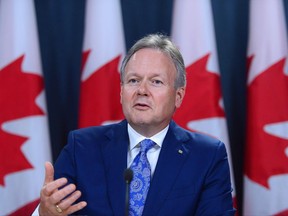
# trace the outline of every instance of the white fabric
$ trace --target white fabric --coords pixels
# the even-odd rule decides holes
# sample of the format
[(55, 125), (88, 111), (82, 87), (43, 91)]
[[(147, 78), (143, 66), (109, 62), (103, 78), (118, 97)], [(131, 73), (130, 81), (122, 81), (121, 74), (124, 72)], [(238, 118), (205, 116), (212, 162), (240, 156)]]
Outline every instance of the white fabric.
[(93, 0), (88, 0), (86, 4), (85, 27), (84, 38), (83, 51), (92, 50), (83, 69), (81, 80), (84, 81), (88, 79), (94, 72), (102, 66), (116, 57), (125, 53), (125, 41), (123, 28), (121, 8), (120, 1), (114, 0), (105, 1)]
[(128, 124), (129, 145), (129, 149), (127, 157), (127, 167), (130, 167), (134, 159), (139, 152), (140, 150), (140, 145), (139, 143), (143, 140), (147, 138), (152, 140), (158, 145), (156, 145), (150, 149), (147, 153), (147, 157), (151, 167), (151, 173), (152, 177), (153, 177), (160, 152), (162, 145), (164, 139), (166, 135), (169, 128), (169, 125), (161, 131), (153, 136), (151, 137), (145, 137), (140, 134), (137, 132)]

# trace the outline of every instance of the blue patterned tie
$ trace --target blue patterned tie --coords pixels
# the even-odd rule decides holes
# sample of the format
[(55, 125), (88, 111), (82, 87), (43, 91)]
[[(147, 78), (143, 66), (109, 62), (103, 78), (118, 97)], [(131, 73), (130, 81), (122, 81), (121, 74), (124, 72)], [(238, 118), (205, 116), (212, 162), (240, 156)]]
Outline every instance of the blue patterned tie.
[(155, 145), (153, 141), (149, 139), (144, 139), (140, 144), (140, 151), (133, 161), (133, 162), (130, 168), (133, 170), (133, 179), (130, 185), (130, 198), (129, 215), (132, 216), (141, 216), (143, 211), (146, 198), (149, 189), (151, 176), (151, 170), (149, 162), (146, 154), (149, 149)]

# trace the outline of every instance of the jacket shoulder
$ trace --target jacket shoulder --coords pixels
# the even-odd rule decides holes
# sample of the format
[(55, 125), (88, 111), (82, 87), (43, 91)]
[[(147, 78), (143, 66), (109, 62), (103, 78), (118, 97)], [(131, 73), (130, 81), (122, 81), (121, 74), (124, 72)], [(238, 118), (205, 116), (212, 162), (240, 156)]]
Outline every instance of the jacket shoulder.
[(210, 135), (198, 132), (193, 132), (185, 129), (175, 123), (174, 122), (171, 126), (173, 132), (177, 139), (180, 140), (185, 143), (189, 143), (195, 145), (199, 145), (203, 147), (205, 146), (209, 147), (216, 147), (224, 143), (218, 139), (217, 138)]
[(127, 128), (127, 124), (125, 120), (118, 123), (109, 124), (109, 125), (94, 126), (78, 129), (71, 131), (68, 136), (68, 141), (72, 138), (78, 140), (93, 141), (97, 140), (108, 139), (115, 136), (119, 133), (123, 133), (123, 131)]

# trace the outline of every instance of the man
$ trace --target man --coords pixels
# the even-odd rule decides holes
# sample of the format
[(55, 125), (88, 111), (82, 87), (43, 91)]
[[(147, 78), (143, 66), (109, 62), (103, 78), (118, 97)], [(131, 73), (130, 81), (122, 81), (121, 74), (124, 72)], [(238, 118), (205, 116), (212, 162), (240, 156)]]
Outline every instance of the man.
[[(39, 210), (39, 215), (65, 215), (69, 214), (90, 215), (125, 215), (125, 208), (126, 186), (123, 176), (124, 170), (129, 166), (133, 171), (133, 177), (130, 188), (129, 215), (222, 215), (235, 215), (232, 203), (230, 177), (226, 151), (224, 144), (220, 141), (207, 136), (187, 131), (179, 127), (172, 119), (175, 110), (180, 107), (185, 94), (186, 80), (185, 68), (182, 56), (174, 44), (165, 36), (156, 34), (146, 36), (140, 40), (132, 47), (123, 61), (121, 68), (121, 102), (124, 114), (126, 119), (119, 123), (106, 126), (91, 127), (74, 131), (69, 134), (68, 143), (61, 153), (55, 164), (55, 179), (53, 166), (49, 163), (45, 164), (46, 172), (44, 185), (41, 191), (41, 199)], [(150, 149), (144, 149), (143, 143), (148, 143)]]

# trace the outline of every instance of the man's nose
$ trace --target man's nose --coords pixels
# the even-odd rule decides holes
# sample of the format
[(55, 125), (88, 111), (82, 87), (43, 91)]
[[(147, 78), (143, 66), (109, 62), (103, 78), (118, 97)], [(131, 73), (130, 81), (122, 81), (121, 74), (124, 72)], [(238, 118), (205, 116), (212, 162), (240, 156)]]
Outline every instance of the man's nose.
[(142, 80), (137, 90), (137, 93), (140, 95), (147, 95), (149, 91), (148, 90), (148, 86), (146, 85), (148, 85), (147, 81), (143, 80), (143, 82)]

